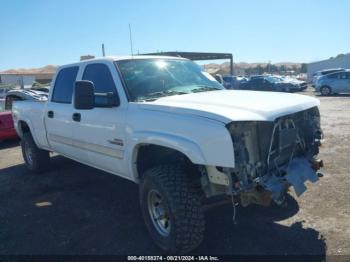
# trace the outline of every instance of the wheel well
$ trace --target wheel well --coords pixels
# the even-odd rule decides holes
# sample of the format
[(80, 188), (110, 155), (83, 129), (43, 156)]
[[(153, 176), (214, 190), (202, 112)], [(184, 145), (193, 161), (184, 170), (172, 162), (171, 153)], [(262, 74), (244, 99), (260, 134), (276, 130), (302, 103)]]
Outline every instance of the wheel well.
[(19, 125), (20, 132), (23, 134), (26, 133), (30, 133), (30, 129), (28, 125), (25, 121), (19, 121), (18, 125)]
[(137, 172), (140, 179), (142, 177), (146, 170), (161, 164), (177, 163), (182, 162), (186, 168), (187, 174), (191, 175), (191, 177), (200, 179), (199, 165), (192, 163), (190, 159), (184, 154), (174, 149), (162, 146), (146, 144), (147, 145), (141, 145), (138, 149), (136, 159)]

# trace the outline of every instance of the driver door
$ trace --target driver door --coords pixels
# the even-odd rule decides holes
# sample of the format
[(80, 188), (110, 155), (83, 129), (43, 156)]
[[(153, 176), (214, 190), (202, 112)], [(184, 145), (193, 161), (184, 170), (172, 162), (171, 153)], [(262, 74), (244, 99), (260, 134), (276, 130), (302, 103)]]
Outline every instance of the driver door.
[(275, 87), (274, 84), (267, 80), (268, 79), (263, 79), (262, 90), (263, 91), (275, 91)]
[[(118, 106), (110, 107), (103, 106), (105, 101), (96, 95), (95, 100), (95, 108), (88, 110), (80, 110), (74, 109), (73, 115), (80, 115), (73, 122), (72, 126), (74, 139), (78, 142), (81, 152), (87, 155), (87, 164), (88, 164), (111, 173), (123, 176), (127, 175), (127, 169), (125, 157), (126, 138), (125, 127), (126, 112), (127, 106), (125, 103)], [(95, 94), (112, 93), (117, 96), (118, 94), (116, 86), (116, 82), (117, 74), (115, 68), (107, 62), (96, 62), (87, 64), (83, 70), (82, 80), (88, 80), (94, 83), (95, 89)]]

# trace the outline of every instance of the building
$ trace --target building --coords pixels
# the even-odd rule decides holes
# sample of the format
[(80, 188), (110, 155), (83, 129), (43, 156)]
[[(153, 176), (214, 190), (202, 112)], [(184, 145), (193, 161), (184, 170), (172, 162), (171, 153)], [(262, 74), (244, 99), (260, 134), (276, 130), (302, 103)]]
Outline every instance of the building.
[(9, 85), (22, 86), (20, 87), (32, 85), (35, 81), (35, 76), (29, 75), (8, 74), (0, 74), (0, 83), (5, 85)]
[(338, 55), (337, 57), (315, 62), (309, 63), (307, 66), (307, 77), (308, 81), (311, 81), (314, 73), (321, 70), (333, 68), (341, 68), (350, 69), (350, 53), (342, 55)]
[(0, 72), (0, 84), (6, 85), (25, 86), (31, 86), (35, 82), (42, 84), (47, 84), (51, 82), (54, 74), (58, 66), (48, 65), (42, 68), (22, 69), (11, 69), (4, 71)]
[(92, 55), (91, 55), (84, 55), (80, 56), (80, 61), (81, 61), (92, 59), (96, 57)]
[(4, 72), (0, 73), (0, 84), (11, 85), (19, 86), (22, 87), (26, 86), (30, 86), (35, 82), (37, 82), (41, 84), (47, 84), (51, 82), (53, 77), (53, 73), (21, 73), (23, 72), (9, 73)]

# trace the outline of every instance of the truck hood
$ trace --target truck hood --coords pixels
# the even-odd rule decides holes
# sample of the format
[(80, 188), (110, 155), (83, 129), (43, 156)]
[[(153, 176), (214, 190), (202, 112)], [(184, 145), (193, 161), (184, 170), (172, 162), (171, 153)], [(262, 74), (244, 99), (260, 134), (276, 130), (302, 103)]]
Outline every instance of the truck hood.
[(320, 104), (318, 99), (303, 95), (274, 92), (246, 91), (237, 90), (220, 90), (172, 96), (160, 98), (152, 102), (138, 102), (140, 109), (173, 113), (178, 114), (194, 115), (211, 119), (222, 122), (226, 124), (233, 121), (273, 121), (278, 117), (290, 114), (317, 106)]

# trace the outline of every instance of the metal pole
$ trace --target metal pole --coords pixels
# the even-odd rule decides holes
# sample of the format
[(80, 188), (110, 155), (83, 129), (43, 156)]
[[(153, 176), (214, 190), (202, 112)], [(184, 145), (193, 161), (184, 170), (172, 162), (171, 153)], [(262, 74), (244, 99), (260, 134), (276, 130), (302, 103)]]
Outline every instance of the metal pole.
[(131, 54), (133, 57), (133, 47), (132, 36), (131, 25), (129, 22), (129, 32), (130, 42)]
[(102, 45), (102, 56), (105, 57), (105, 47), (103, 42)]
[(230, 72), (232, 76), (234, 74), (233, 63), (233, 57), (231, 54), (230, 61)]

